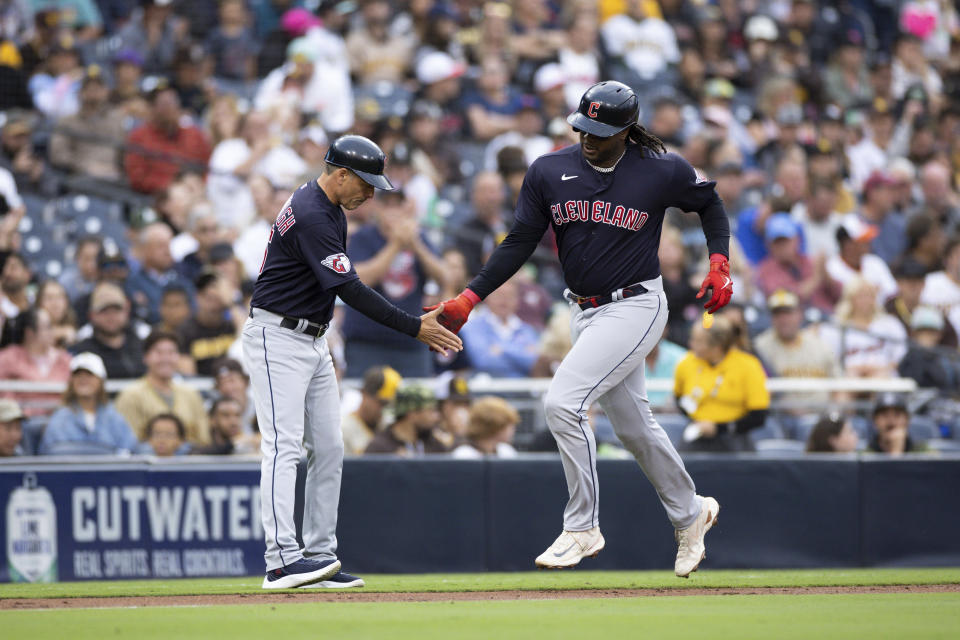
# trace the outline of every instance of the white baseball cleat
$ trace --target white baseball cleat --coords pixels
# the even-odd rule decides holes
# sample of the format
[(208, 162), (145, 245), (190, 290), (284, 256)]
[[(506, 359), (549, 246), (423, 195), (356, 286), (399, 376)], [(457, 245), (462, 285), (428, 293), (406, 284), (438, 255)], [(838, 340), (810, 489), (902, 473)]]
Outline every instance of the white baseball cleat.
[(535, 565), (541, 568), (552, 568), (561, 569), (575, 566), (585, 557), (594, 557), (605, 547), (605, 541), (598, 527), (594, 527), (588, 530), (574, 532), (564, 530), (556, 540), (546, 551), (536, 558)]
[(704, 536), (717, 521), (719, 510), (719, 503), (713, 497), (702, 497), (701, 511), (694, 523), (685, 529), (679, 529), (675, 531), (675, 537), (678, 544), (678, 550), (675, 565), (675, 572), (678, 577), (688, 578), (689, 574), (697, 570), (698, 566), (705, 557)]

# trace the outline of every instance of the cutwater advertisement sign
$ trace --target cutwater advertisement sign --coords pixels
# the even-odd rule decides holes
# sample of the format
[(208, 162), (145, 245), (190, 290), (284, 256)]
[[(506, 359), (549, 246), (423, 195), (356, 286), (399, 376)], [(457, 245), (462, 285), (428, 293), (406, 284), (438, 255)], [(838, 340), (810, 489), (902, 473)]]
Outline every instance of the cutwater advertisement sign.
[(0, 571), (0, 581), (37, 582), (64, 580), (223, 576), (242, 576), (262, 573), (264, 540), (260, 520), (259, 481), (258, 464), (244, 467), (207, 469), (138, 467), (75, 467), (30, 471), (0, 467), (0, 504), (5, 507), (0, 536), (5, 542)]

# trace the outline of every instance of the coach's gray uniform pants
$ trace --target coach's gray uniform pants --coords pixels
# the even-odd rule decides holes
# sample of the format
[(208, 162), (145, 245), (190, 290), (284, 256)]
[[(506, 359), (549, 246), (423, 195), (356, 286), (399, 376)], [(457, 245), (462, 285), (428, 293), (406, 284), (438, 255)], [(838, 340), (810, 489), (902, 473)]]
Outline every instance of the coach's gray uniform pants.
[[(244, 364), (251, 378), (261, 439), (261, 513), (266, 542), (265, 558), (267, 571), (295, 562), (304, 556), (326, 559), (336, 557), (336, 530), (344, 448), (340, 426), (339, 394), (332, 360), (325, 336), (318, 339), (278, 326), (279, 317), (254, 309), (254, 317), (247, 320), (242, 335)], [(302, 455), (302, 446), (307, 450), (307, 468), (303, 525), (303, 550), (297, 544), (294, 517), (294, 501), (297, 467)]]
[(686, 528), (693, 523), (701, 510), (694, 484), (669, 438), (652, 414), (646, 392), (644, 370), (645, 357), (661, 339), (668, 313), (661, 278), (643, 283), (649, 293), (585, 310), (573, 303), (571, 323), (573, 347), (563, 360), (554, 376), (544, 400), (546, 421), (558, 443), (569, 492), (569, 500), (564, 512), (564, 530), (583, 531), (599, 525), (598, 485), (596, 467), (596, 440), (587, 419), (587, 412), (592, 402), (599, 401), (621, 442), (633, 454), (646, 476), (654, 486), (674, 528)]

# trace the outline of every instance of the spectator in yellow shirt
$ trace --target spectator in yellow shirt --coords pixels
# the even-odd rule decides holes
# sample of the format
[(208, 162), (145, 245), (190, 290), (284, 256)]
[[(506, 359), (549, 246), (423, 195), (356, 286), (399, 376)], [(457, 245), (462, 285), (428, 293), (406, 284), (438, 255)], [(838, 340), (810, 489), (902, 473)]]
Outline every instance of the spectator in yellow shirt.
[(173, 414), (183, 423), (186, 439), (192, 445), (210, 445), (208, 418), (200, 395), (194, 388), (174, 380), (179, 360), (179, 343), (177, 335), (161, 331), (155, 331), (144, 341), (144, 360), (147, 370), (145, 376), (122, 391), (116, 399), (115, 406), (142, 442), (148, 438), (147, 426), (151, 419), (160, 414)]
[(674, 393), (678, 406), (692, 421), (683, 434), (687, 451), (719, 452), (755, 450), (747, 432), (763, 425), (770, 403), (770, 397), (766, 385), (766, 377), (759, 359), (735, 347), (736, 333), (730, 322), (725, 317), (717, 317), (711, 329), (704, 329), (698, 322), (691, 332), (690, 351), (676, 366)]

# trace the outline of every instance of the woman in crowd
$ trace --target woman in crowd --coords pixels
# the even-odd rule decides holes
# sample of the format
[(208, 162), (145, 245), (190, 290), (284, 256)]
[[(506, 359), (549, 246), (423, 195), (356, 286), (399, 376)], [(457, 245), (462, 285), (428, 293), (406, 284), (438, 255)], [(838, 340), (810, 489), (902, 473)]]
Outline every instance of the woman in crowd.
[(519, 420), (519, 414), (510, 404), (501, 398), (489, 396), (477, 400), (470, 409), (467, 431), (467, 441), (452, 451), (453, 458), (466, 459), (479, 459), (487, 456), (502, 458), (516, 457), (517, 453), (511, 443)]
[(858, 445), (858, 438), (856, 433), (849, 421), (836, 414), (822, 417), (816, 424), (807, 439), (806, 452), (826, 452), (847, 453), (856, 452)]
[(36, 306), (46, 311), (50, 318), (55, 339), (55, 343), (58, 347), (67, 348), (76, 342), (77, 324), (74, 310), (70, 303), (67, 292), (63, 285), (55, 280), (46, 280), (39, 286), (36, 297)]
[[(19, 315), (16, 319), (18, 342), (0, 350), (0, 380), (19, 380), (31, 382), (66, 382), (70, 374), (70, 354), (55, 344), (55, 336), (50, 316), (45, 309), (33, 307)], [(18, 401), (27, 417), (49, 414), (57, 405), (57, 393), (36, 391), (6, 394)]]
[(771, 402), (762, 365), (756, 357), (736, 348), (737, 332), (728, 318), (719, 315), (710, 329), (704, 328), (698, 320), (692, 330), (690, 340), (690, 351), (676, 367), (674, 393), (678, 407), (692, 421), (684, 432), (685, 450), (710, 452), (749, 451), (755, 450), (747, 432), (764, 425)]
[(53, 414), (45, 430), (40, 445), (40, 454), (51, 455), (68, 450), (72, 454), (78, 453), (84, 445), (89, 445), (88, 453), (104, 453), (133, 452), (139, 443), (126, 421), (114, 408), (108, 400), (105, 387), (107, 375), (104, 363), (99, 356), (91, 352), (83, 352), (73, 357), (70, 363), (71, 374), (63, 398), (63, 406)]
[(832, 346), (840, 359), (846, 375), (867, 378), (897, 377), (897, 366), (907, 351), (907, 335), (902, 323), (892, 316), (884, 312), (877, 302), (877, 292), (875, 286), (861, 277), (856, 277), (845, 283), (842, 297), (835, 310), (834, 324), (820, 326), (820, 336)]

